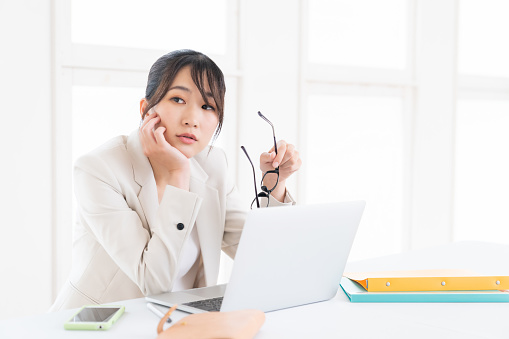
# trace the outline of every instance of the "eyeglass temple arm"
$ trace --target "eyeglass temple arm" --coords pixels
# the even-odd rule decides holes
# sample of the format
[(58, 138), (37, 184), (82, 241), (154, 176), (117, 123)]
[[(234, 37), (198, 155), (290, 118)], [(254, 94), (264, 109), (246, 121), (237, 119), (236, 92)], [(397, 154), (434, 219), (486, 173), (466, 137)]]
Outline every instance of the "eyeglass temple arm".
[(277, 150), (277, 145), (275, 136), (275, 132), (273, 124), (259, 111), (258, 110), (258, 115), (267, 122), (271, 125), (273, 132), (274, 145), (274, 149), (276, 154), (278, 153)]
[(244, 146), (241, 146), (241, 148), (244, 152), (250, 163), (252, 167), (254, 182), (255, 194), (257, 206), (257, 208), (260, 208), (260, 203), (258, 197), (257, 187), (256, 180), (256, 175), (253, 163), (252, 162)]

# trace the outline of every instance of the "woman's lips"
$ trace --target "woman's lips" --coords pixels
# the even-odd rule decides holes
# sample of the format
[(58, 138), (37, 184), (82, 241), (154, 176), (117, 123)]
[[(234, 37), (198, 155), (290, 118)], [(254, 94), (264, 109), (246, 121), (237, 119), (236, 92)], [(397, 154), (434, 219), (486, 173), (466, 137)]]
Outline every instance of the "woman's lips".
[(195, 136), (192, 134), (184, 133), (186, 134), (177, 135), (177, 136), (182, 143), (188, 144), (192, 144), (196, 142), (197, 141)]

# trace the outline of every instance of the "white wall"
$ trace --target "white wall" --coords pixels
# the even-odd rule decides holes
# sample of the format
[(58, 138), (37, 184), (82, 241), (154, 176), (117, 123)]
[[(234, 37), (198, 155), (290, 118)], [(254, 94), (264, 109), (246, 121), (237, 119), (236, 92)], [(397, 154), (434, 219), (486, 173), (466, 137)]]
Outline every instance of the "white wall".
[(45, 312), (51, 301), (52, 275), (51, 250), (52, 246), (52, 160), (51, 145), (52, 141), (51, 40), (50, 0), (22, 0), (20, 1), (0, 1), (0, 11), (2, 18), (0, 25), (1, 58), (0, 65), (0, 94), (2, 106), (2, 117), (0, 139), (2, 162), (0, 169), (0, 176), (2, 180), (2, 190), (0, 206), (1, 223), (0, 230), (0, 270), (1, 274), (0, 287), (0, 318)]

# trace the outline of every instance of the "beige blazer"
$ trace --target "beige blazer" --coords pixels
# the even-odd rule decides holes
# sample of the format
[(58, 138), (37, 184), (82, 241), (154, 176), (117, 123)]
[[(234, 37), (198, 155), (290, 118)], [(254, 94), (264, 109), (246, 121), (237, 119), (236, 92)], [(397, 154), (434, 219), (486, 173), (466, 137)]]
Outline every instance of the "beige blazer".
[[(167, 186), (160, 204), (151, 166), (146, 156), (144, 156), (137, 130), (127, 136), (116, 137), (97, 149), (77, 160), (74, 170), (74, 185), (78, 208), (73, 233), (72, 267), (69, 278), (53, 305), (50, 311), (79, 307), (86, 304), (100, 304), (171, 291), (179, 267), (182, 249), (193, 228), (197, 227), (201, 256), (194, 287), (217, 285), (221, 249), (234, 259), (248, 207), (241, 203), (235, 186), (228, 173), (228, 164), (224, 152), (218, 148), (207, 149), (190, 159), (191, 170), (190, 191)], [(293, 204), (293, 200), (288, 193), (285, 202)], [(273, 198), (270, 205), (283, 205)], [(183, 230), (179, 230), (178, 224), (184, 224)]]

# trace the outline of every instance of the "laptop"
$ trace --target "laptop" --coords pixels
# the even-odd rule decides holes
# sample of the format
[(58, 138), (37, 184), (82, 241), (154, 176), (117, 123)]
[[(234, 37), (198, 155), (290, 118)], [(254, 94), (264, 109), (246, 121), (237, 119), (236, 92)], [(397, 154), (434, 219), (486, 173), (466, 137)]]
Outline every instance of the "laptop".
[(257, 309), (268, 312), (328, 300), (336, 295), (347, 260), (365, 205), (364, 201), (289, 206), (253, 209), (248, 213), (236, 255), (229, 283), (227, 284), (148, 296), (147, 301), (170, 307), (178, 303), (178, 309), (190, 313), (201, 313), (211, 311), (230, 311), (244, 309)]

